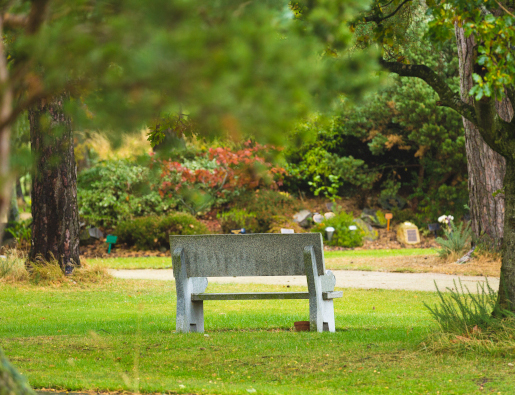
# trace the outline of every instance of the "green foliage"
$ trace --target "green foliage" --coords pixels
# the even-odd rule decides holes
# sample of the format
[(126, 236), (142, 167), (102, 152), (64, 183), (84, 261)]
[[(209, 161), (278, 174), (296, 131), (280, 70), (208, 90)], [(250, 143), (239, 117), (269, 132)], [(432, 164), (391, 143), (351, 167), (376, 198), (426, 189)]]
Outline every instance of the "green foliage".
[(247, 211), (244, 209), (240, 209), (234, 208), (230, 210), (217, 215), (221, 225), (223, 233), (232, 233), (229, 231), (238, 229), (245, 228), (248, 233), (259, 233), (260, 227), (255, 213)]
[(495, 325), (499, 322), (501, 317), (515, 317), (512, 312), (505, 310), (501, 310), (497, 303), (498, 296), (497, 292), (493, 290), (487, 280), (485, 284), (477, 283), (477, 294), (471, 293), (467, 286), (463, 286), (460, 279), (459, 288), (454, 280), (454, 289), (448, 289), (449, 293), (444, 293), (440, 291), (435, 283), (441, 303), (432, 307), (425, 303), (424, 304), (438, 324), (443, 332), (459, 334), (460, 335), (473, 333), (473, 331), (483, 330), (487, 330), (490, 326)]
[(18, 246), (25, 244), (30, 244), (32, 235), (32, 219), (27, 219), (12, 223), (8, 223), (6, 227), (5, 231), (9, 233), (16, 239)]
[(255, 192), (246, 193), (239, 197), (234, 202), (234, 208), (243, 209), (250, 213), (255, 214), (259, 226), (250, 229), (255, 233), (265, 233), (269, 231), (271, 225), (274, 221), (274, 216), (286, 216), (291, 217), (294, 212), (301, 208), (300, 202), (299, 202), (286, 193), (273, 190), (261, 189)]
[(515, 72), (513, 52), (513, 46), (515, 42), (515, 15), (511, 12), (506, 12), (507, 7), (514, 7), (510, 2), (504, 2), (506, 7), (502, 6), (498, 0), (452, 0), (444, 2), (430, 1), (428, 13), (431, 17), (429, 35), (434, 42), (440, 43), (453, 36), (456, 22), (464, 29), (466, 37), (473, 35), (478, 43), (477, 50), (477, 65), (472, 76), (474, 84), (469, 94), (475, 96), (475, 100), (479, 100), (484, 96), (500, 99), (505, 96), (506, 86), (512, 86), (515, 82)]
[(154, 214), (160, 215), (169, 212), (178, 204), (178, 200), (170, 197), (161, 197), (157, 190), (153, 189), (153, 184), (158, 183), (158, 178), (148, 167), (126, 160), (114, 160), (99, 163), (89, 169), (85, 170), (78, 175), (78, 201), (80, 215), (88, 222), (95, 225), (112, 226), (121, 220)]
[[(368, 195), (373, 191), (381, 191), (382, 196), (395, 196), (398, 192), (409, 199), (421, 224), (432, 222), (445, 211), (454, 213), (458, 217), (465, 215), (464, 205), (468, 200), (464, 128), (461, 117), (450, 109), (437, 105), (438, 97), (424, 81), (414, 78), (402, 78), (391, 76), (389, 85), (366, 97), (362, 103), (351, 108), (343, 108), (339, 115), (330, 120), (315, 116), (307, 122), (298, 126), (291, 137), (296, 141), (299, 133), (309, 130), (314, 137), (305, 140), (300, 149), (292, 148), (286, 151), (286, 158), (290, 164), (287, 168), (291, 175), (284, 182), (291, 192), (307, 187), (306, 183), (318, 176), (317, 189), (322, 186), (331, 187), (330, 175), (339, 176), (343, 184), (339, 192), (359, 196), (362, 206), (366, 205)], [(407, 31), (398, 31), (406, 40), (409, 35), (411, 43), (406, 43), (402, 51), (405, 62), (423, 64), (437, 71), (455, 91), (459, 90), (458, 61), (455, 41), (449, 40), (439, 49), (423, 38), (426, 29), (424, 20), (416, 19), (408, 23)]]
[(208, 229), (191, 215), (186, 213), (175, 212), (165, 216), (152, 216), (137, 218), (131, 220), (119, 222), (115, 229), (120, 242), (126, 243), (131, 246), (135, 246), (139, 249), (146, 250), (156, 249), (160, 247), (169, 248), (169, 235), (185, 235), (208, 234)]
[[(357, 227), (353, 220), (353, 216), (342, 211), (336, 213), (335, 217), (329, 219), (325, 219), (322, 223), (316, 225), (310, 230), (313, 232), (320, 232), (323, 236), (325, 245), (328, 245), (346, 247), (350, 248), (360, 246), (363, 244), (363, 240), (365, 233), (361, 228)], [(327, 227), (333, 227), (335, 230), (333, 235), (331, 241), (328, 241), (325, 229)], [(349, 226), (356, 226), (357, 230), (350, 230)]]
[(449, 228), (444, 229), (446, 239), (439, 237), (435, 240), (440, 246), (441, 248), (437, 250), (439, 256), (444, 258), (454, 253), (458, 254), (464, 251), (468, 247), (471, 240), (472, 231), (470, 227), (470, 222), (465, 225), (462, 221), (457, 227), (451, 220)]

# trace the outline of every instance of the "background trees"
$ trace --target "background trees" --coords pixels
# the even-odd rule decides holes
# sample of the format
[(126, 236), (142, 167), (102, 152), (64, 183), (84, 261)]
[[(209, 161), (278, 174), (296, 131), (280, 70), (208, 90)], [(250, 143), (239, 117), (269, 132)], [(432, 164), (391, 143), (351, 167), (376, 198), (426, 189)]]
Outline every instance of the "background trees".
[[(138, 1), (102, 1), (37, 0), (30, 2), (8, 2), (2, 7), (5, 48), (0, 48), (0, 80), (2, 87), (0, 105), (0, 213), (6, 212), (10, 190), (9, 145), (11, 124), (28, 108), (32, 108), (32, 131), (42, 131), (40, 145), (33, 143), (33, 150), (44, 146), (49, 149), (32, 153), (37, 156), (34, 183), (50, 184), (46, 178), (49, 174), (57, 181), (60, 164), (45, 156), (50, 152), (72, 152), (73, 143), (66, 130), (49, 121), (56, 113), (49, 112), (48, 103), (59, 103), (60, 109), (73, 119), (73, 128), (94, 128), (100, 125), (116, 138), (120, 131), (137, 128), (162, 112), (187, 114), (196, 121), (200, 133), (207, 135), (226, 133), (237, 139), (249, 134), (275, 142), (281, 141), (283, 133), (296, 118), (305, 114), (317, 103), (329, 106), (339, 92), (357, 93), (370, 82), (364, 76), (375, 66), (358, 59), (320, 57), (326, 47), (327, 37), (319, 34), (307, 18), (301, 23), (295, 19), (287, 2), (253, 3), (230, 1), (215, 3), (153, 0), (144, 4)], [(64, 241), (51, 241), (43, 235), (58, 228), (64, 234), (69, 233), (71, 245), (75, 244), (76, 220), (66, 221), (41, 199), (33, 199), (33, 211), (42, 215), (41, 224), (55, 223), (55, 228), (35, 226), (32, 244), (40, 246), (32, 255), (46, 251), (63, 254), (53, 243)], [(332, 25), (331, 30), (333, 45), (343, 49), (352, 44), (348, 28)], [(354, 15), (363, 5), (350, 0), (333, 10), (336, 15)], [(74, 169), (67, 168), (65, 177), (70, 184), (70, 196), (74, 195)], [(53, 182), (54, 194), (69, 195), (60, 189), (65, 183)], [(316, 24), (321, 15), (314, 12), (311, 16)], [(61, 263), (64, 269), (71, 259), (65, 258)], [(63, 161), (71, 164), (74, 159), (68, 156)], [(59, 96), (71, 99), (59, 101)]]

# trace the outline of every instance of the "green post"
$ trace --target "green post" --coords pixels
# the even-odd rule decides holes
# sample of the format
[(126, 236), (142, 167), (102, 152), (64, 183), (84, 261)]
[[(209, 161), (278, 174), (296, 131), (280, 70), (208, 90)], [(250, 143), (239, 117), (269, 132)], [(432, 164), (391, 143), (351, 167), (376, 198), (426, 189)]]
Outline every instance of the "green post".
[(109, 245), (108, 254), (109, 252), (110, 254), (112, 245), (116, 243), (117, 241), (117, 236), (113, 235), (107, 235), (106, 239), (106, 243), (110, 244)]

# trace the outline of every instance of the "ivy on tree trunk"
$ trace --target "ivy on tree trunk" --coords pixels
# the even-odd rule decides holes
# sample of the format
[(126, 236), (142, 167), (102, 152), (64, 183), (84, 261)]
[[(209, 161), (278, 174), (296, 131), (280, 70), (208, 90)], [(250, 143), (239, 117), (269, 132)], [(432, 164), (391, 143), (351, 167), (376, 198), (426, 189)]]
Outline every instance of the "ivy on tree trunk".
[(63, 105), (69, 97), (64, 94), (47, 100), (41, 100), (29, 110), (31, 147), (35, 160), (33, 175), (32, 194), (32, 206), (33, 224), (31, 246), (29, 260), (34, 261), (39, 257), (46, 261), (56, 259), (65, 274), (70, 274), (75, 266), (80, 266), (79, 249), (79, 223), (76, 186), (77, 170), (74, 153), (71, 119), (63, 113)]

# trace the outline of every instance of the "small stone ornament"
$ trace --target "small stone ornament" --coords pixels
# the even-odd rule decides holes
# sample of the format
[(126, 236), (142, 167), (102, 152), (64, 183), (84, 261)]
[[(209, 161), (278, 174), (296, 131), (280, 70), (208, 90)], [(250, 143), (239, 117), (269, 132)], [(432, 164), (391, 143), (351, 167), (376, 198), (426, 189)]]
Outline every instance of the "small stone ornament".
[(322, 215), (318, 213), (315, 213), (313, 216), (313, 220), (315, 223), (319, 223), (323, 222), (323, 221), (325, 217)]

